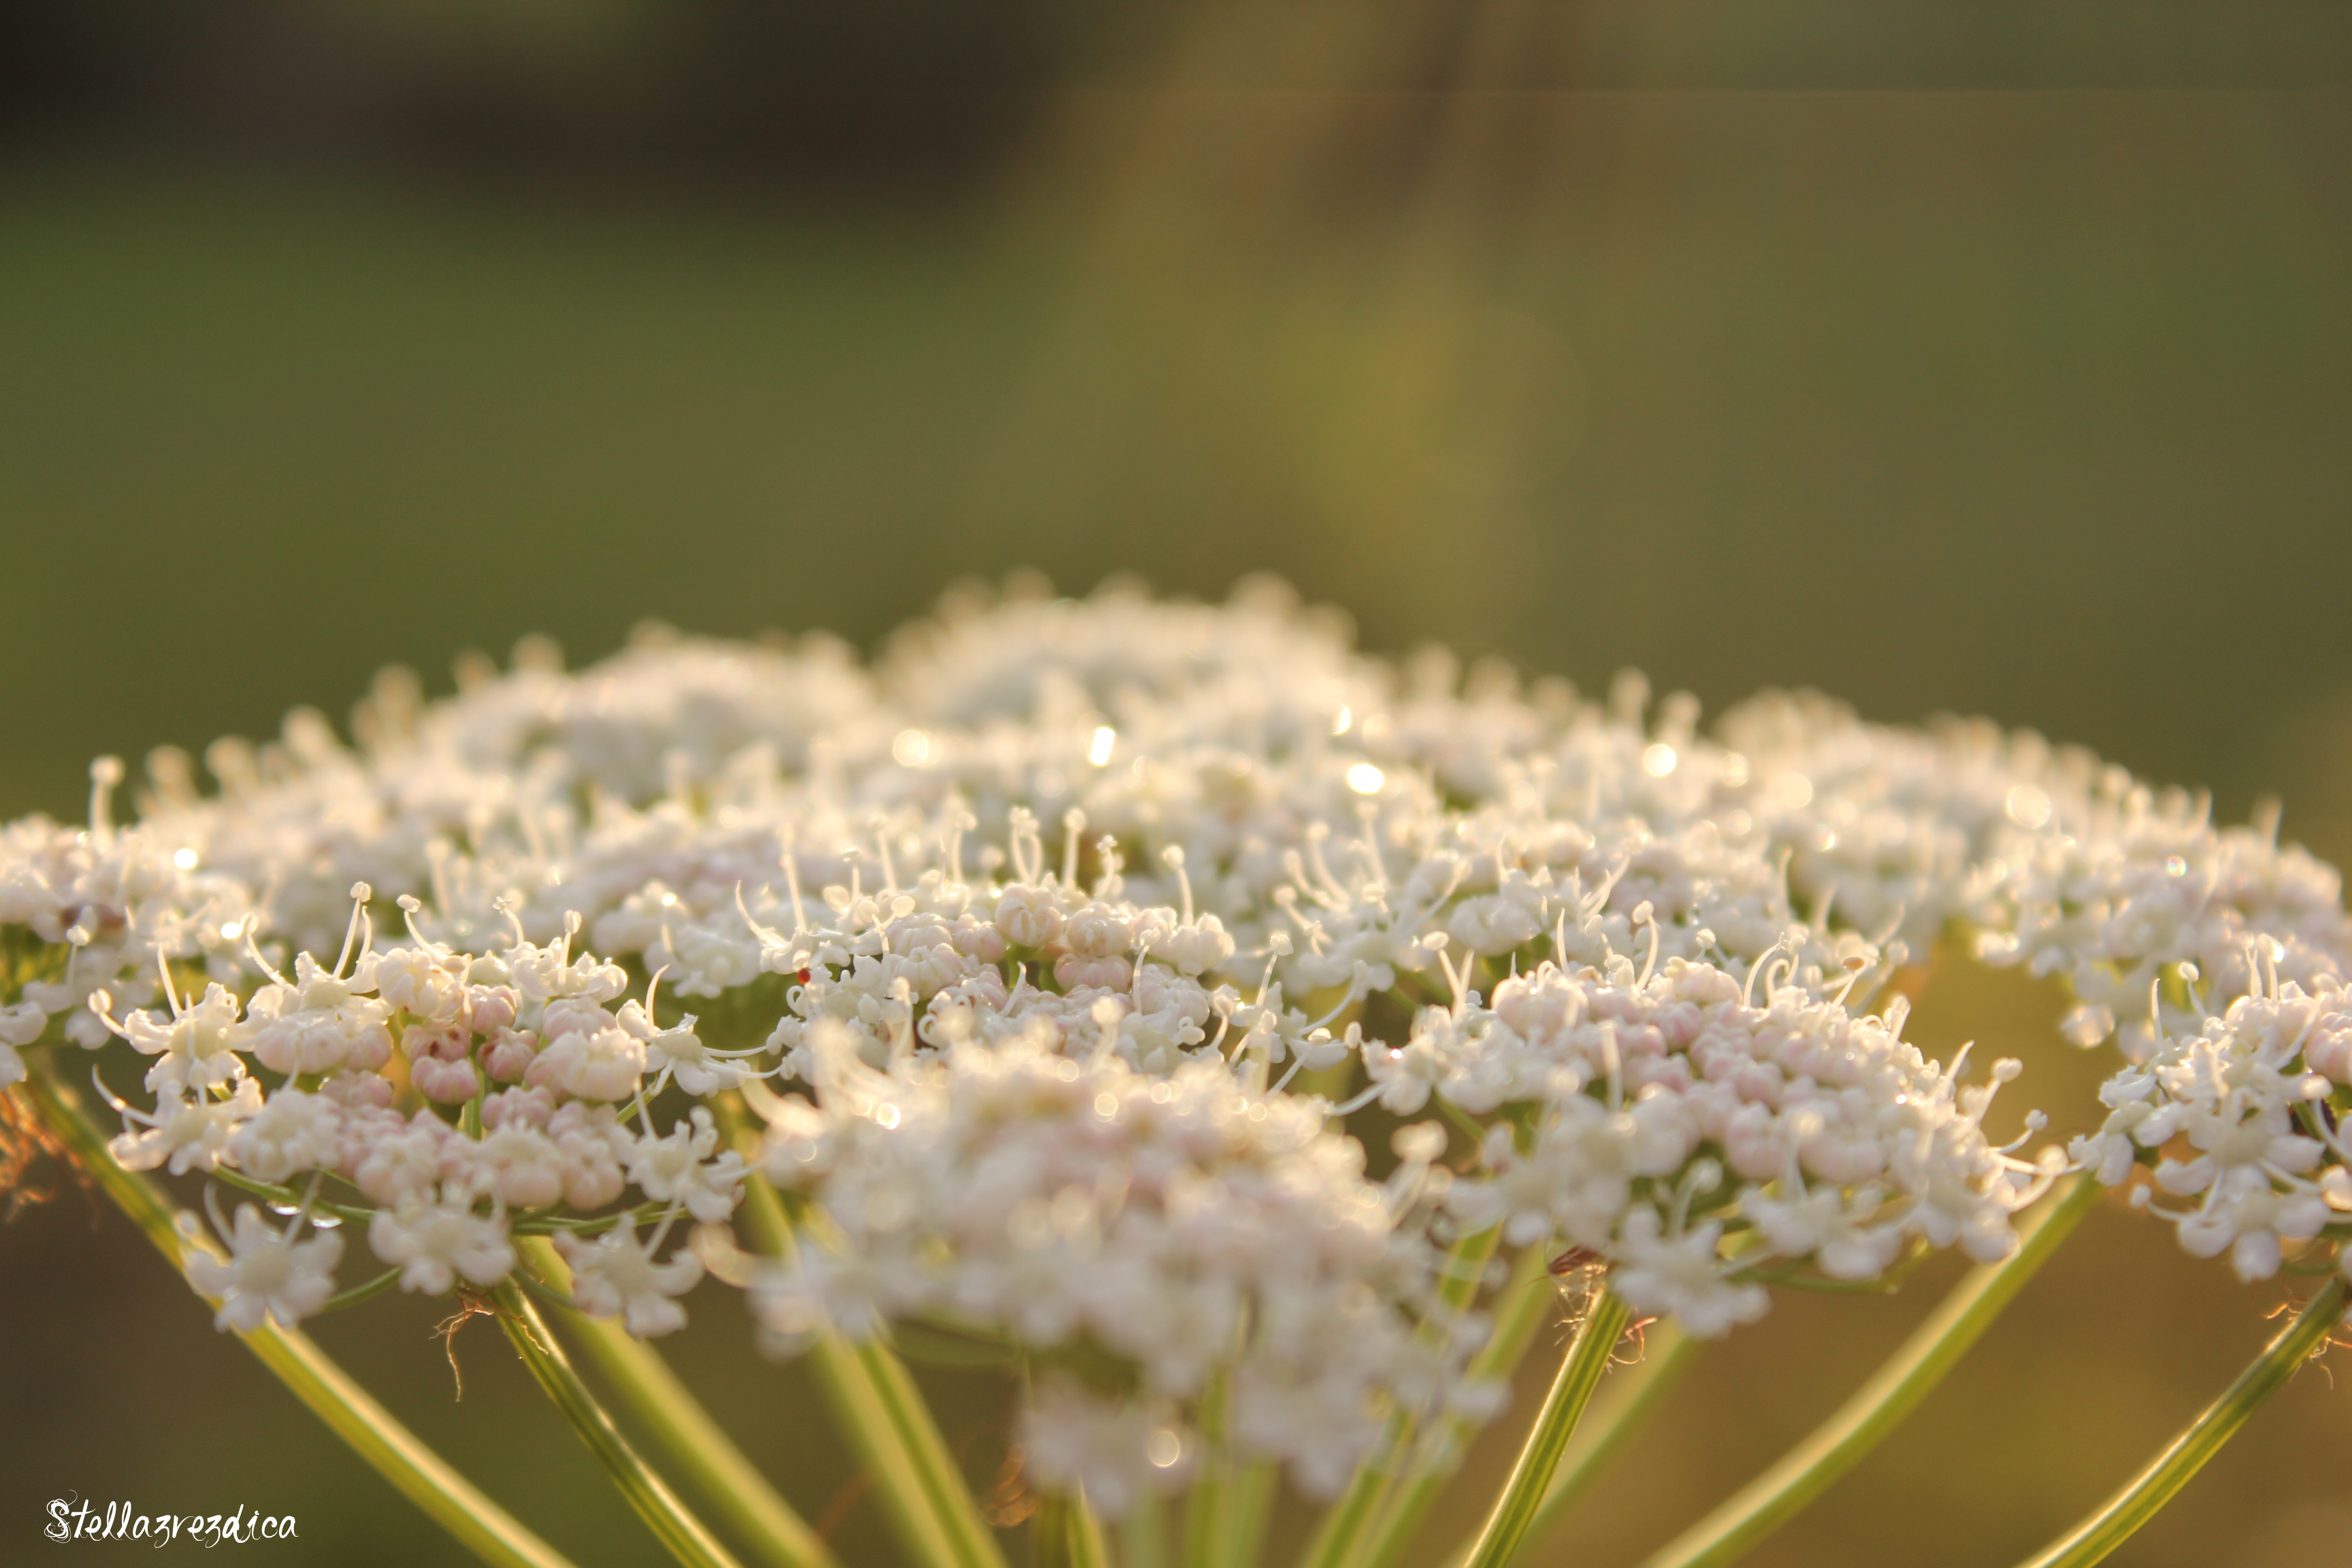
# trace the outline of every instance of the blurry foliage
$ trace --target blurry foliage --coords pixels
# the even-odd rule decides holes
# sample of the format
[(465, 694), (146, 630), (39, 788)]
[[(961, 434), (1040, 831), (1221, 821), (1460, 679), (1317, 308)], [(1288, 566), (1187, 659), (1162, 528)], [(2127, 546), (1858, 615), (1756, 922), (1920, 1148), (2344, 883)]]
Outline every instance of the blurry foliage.
[[(2352, 554), (2352, 9), (2322, 5), (1458, 4), (754, 4), (40, 1), (0, 16), (0, 811), (78, 811), (88, 755), (272, 729), (289, 705), (355, 698), (372, 669), (547, 631), (590, 658), (647, 614), (720, 634), (821, 626), (871, 642), (959, 574), (1032, 563), (1074, 590), (1119, 569), (1204, 595), (1264, 566), (1352, 611), (1375, 647), (1436, 637), (1597, 685), (1623, 662), (1721, 705), (1764, 683), (1818, 684), (1888, 720), (1979, 710), (2219, 792), (2226, 812), (2283, 789), (2290, 835), (2352, 855), (2352, 623), (2336, 604)], [(447, 1545), (259, 1375), (127, 1229), (60, 1200), (0, 1232), (0, 1561), (14, 1561), (52, 1495), (295, 1511), (312, 1563), (446, 1562)], [(2020, 1553), (2098, 1496), (2229, 1377), (2274, 1299), (2179, 1255), (2163, 1228), (2103, 1212), (1913, 1424), (1756, 1561), (1978, 1565)], [(1889, 1303), (1795, 1297), (1719, 1348), (1572, 1526), (1588, 1563), (1630, 1563), (1824, 1413), (1931, 1302), (1938, 1274)], [(428, 1302), (399, 1299), (322, 1324), (320, 1337), (427, 1436), (586, 1564), (651, 1562), (652, 1549), (493, 1339), (458, 1336), (469, 1392), (454, 1405)], [(2325, 1560), (2352, 1523), (2335, 1478), (2352, 1404), (2306, 1374), (2117, 1563), (2200, 1565)], [(706, 1288), (682, 1370), (813, 1516), (841, 1497), (845, 1552), (878, 1563), (884, 1541), (800, 1370), (752, 1361), (740, 1303)], [(1938, 976), (1915, 1027), (1928, 1044), (2026, 1055), (2045, 1103), (2088, 1094), (2090, 1063), (2052, 1045), (2046, 989), (1960, 967)], [(1001, 1458), (994, 1385), (974, 1379), (951, 1396), (981, 1482)]]

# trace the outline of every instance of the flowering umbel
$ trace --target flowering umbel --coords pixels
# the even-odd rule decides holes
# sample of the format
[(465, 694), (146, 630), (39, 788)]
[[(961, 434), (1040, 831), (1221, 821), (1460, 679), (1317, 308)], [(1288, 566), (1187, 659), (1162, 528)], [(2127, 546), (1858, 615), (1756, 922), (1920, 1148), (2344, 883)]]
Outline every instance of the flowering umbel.
[[(1224, 1459), (1278, 1461), (1307, 1492), (1337, 1492), (1404, 1415), (1476, 1421), (1500, 1402), (1474, 1367), (1495, 1300), (1476, 1240), (1591, 1258), (1632, 1309), (1715, 1336), (1765, 1311), (1773, 1284), (1885, 1280), (1927, 1248), (2008, 1257), (2018, 1216), (2073, 1163), (2116, 1184), (2145, 1165), (2185, 1246), (2260, 1278), (2351, 1215), (2352, 1009), (2340, 975), (2352, 943), (2336, 873), (2259, 829), (2216, 829), (2200, 803), (1982, 723), (1892, 730), (1813, 697), (1761, 697), (1700, 733), (1696, 705), (1623, 677), (1602, 701), (1426, 654), (1400, 668), (1351, 651), (1342, 624), (1254, 583), (1227, 605), (956, 598), (866, 668), (829, 640), (757, 647), (655, 634), (576, 675), (535, 644), (505, 674), (468, 661), (455, 696), (426, 702), (405, 675), (382, 678), (344, 739), (306, 710), (269, 745), (215, 744), (206, 795), (184, 755), (157, 752), (135, 824), (115, 822), (116, 764), (100, 764), (87, 826), (28, 818), (0, 830), (0, 1089), (119, 1036), (145, 1065), (137, 1100), (109, 1085), (121, 1163), (248, 1193), (188, 1272), (228, 1329), (318, 1313), (365, 1254), (403, 1290), (486, 1290), (518, 1276), (528, 1238), (551, 1239), (573, 1304), (643, 1337), (677, 1330), (705, 1273), (750, 1290), (768, 1349), (945, 1332), (1028, 1366), (1022, 1441), (1036, 1475), (1115, 1512)], [(1990, 1141), (1986, 1110), (2017, 1064), (1934, 1060), (1907, 1041), (1896, 976), (1955, 926), (1986, 960), (2068, 978), (2077, 1040), (2121, 1047), (2105, 1129), (2064, 1152)], [(755, 1258), (736, 1226), (758, 1186), (782, 1194), (791, 1250)]]

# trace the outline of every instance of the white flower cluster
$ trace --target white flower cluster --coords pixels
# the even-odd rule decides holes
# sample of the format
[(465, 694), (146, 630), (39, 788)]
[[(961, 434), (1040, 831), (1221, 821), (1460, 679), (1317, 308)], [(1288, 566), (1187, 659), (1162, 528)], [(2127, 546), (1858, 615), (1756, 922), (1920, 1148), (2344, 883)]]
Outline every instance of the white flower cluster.
[(1981, 959), (2066, 977), (2083, 1005), (2068, 1022), (2069, 1036), (2085, 1047), (2114, 1038), (2128, 1057), (2144, 1058), (2155, 1047), (2149, 983), (2173, 966), (2192, 963), (2212, 982), (2242, 991), (2262, 981), (2247, 965), (2250, 942), (2270, 943), (2278, 973), (2305, 984), (2345, 969), (2352, 944), (2339, 873), (2295, 847), (2279, 845), (2274, 805), (2257, 826), (2216, 828), (2207, 797), (2153, 788), (2078, 750), (2052, 748), (2036, 734), (2007, 734), (1983, 721), (1946, 721), (1924, 732), (1865, 724), (1822, 699), (1770, 696), (1732, 710), (1720, 730), (1754, 766), (1792, 780), (1780, 797), (1798, 804), (1769, 817), (1769, 832), (1791, 856), (1790, 879), (1805, 897), (1828, 900), (1858, 927), (1879, 920), (1895, 899), (1904, 931), (1926, 937), (1954, 919), (1972, 929)]
[(1909, 1244), (1959, 1245), (1980, 1261), (1998, 1261), (2015, 1245), (2009, 1219), (2056, 1174), (2052, 1157), (2035, 1166), (1990, 1144), (1980, 1125), (1999, 1084), (2017, 1076), (2019, 1063), (1996, 1063), (1991, 1085), (1969, 1089), (1898, 1037), (1907, 1005), (1898, 996), (1883, 1017), (1856, 1014), (1801, 986), (1778, 984), (1787, 961), (1764, 973), (1768, 996), (1756, 997), (1715, 965), (1670, 960), (1657, 974), (1634, 976), (1620, 959), (1617, 974), (1544, 967), (1498, 985), (1491, 1006), (1426, 1009), (1409, 1046), (1370, 1064), (1381, 1098), (1402, 1110), (1434, 1092), (1467, 1112), (1532, 1103), (1543, 1109), (1531, 1126), (1500, 1121), (1486, 1135), (1485, 1176), (1455, 1183), (1448, 1202), (1465, 1229), (1502, 1224), (1507, 1243), (1538, 1243), (1557, 1236), (1614, 1266), (1612, 1286), (1637, 1310), (1673, 1316), (1696, 1333), (1714, 1335), (1765, 1311), (1761, 1277), (1808, 1260), (1831, 1280), (1863, 1281), (1884, 1276)]
[[(2256, 1273), (2332, 1225), (2329, 1194), (2352, 1188), (2336, 1131), (2336, 1035), (2255, 1016), (2331, 1016), (2352, 941), (2334, 870), (2082, 754), (1973, 721), (1887, 729), (1815, 697), (1765, 696), (1699, 733), (1696, 703), (1622, 677), (1601, 701), (1430, 651), (1396, 664), (1353, 652), (1343, 623), (1258, 582), (1213, 608), (1108, 590), (1085, 602), (959, 594), (867, 668), (829, 640), (758, 647), (647, 632), (622, 655), (574, 674), (535, 644), (506, 673), (469, 659), (451, 697), (425, 701), (413, 676), (383, 677), (343, 738), (305, 710), (269, 744), (215, 743), (206, 795), (183, 753), (153, 754), (135, 826), (113, 822), (120, 766), (100, 763), (86, 829), (30, 818), (0, 832), (0, 1088), (39, 1054), (123, 1037), (152, 1063), (117, 1150), (137, 1167), (220, 1174), (299, 1216), (284, 1229), (243, 1210), (197, 1281), (237, 1326), (324, 1308), (349, 1220), (408, 1289), (479, 1287), (512, 1272), (518, 1228), (558, 1237), (583, 1306), (662, 1332), (714, 1249), (664, 1251), (677, 1223), (726, 1225), (749, 1172), (720, 1134), (746, 1098), (769, 1110), (771, 1173), (803, 1194), (807, 1245), (759, 1289), (773, 1337), (931, 1321), (1000, 1338), (1036, 1362), (1035, 1462), (1130, 1495), (1187, 1472), (1196, 1400), (1223, 1379), (1237, 1442), (1322, 1485), (1360, 1451), (1377, 1398), (1474, 1398), (1445, 1382), (1477, 1319), (1433, 1305), (1447, 1247), (1498, 1224), (1515, 1246), (1581, 1248), (1635, 1305), (1713, 1333), (1757, 1314), (1773, 1280), (1879, 1280), (1924, 1246), (2002, 1256), (2013, 1215), (2056, 1168), (1985, 1137), (1991, 1092), (1906, 1045), (1888, 982), (1955, 927), (1990, 961), (2066, 976), (2081, 1002), (2068, 1032), (2123, 1049), (2109, 1131), (2075, 1152), (2113, 1179), (2178, 1135), (2204, 1155), (2158, 1167), (2158, 1185), (2201, 1203), (2182, 1238)], [(2199, 1015), (2200, 984), (2250, 995), (2218, 1024)]]
[[(2278, 974), (2273, 955), (2258, 948), (2247, 955), (2246, 968), (2263, 978), (2217, 1016), (2205, 1011), (2195, 965), (2182, 965), (2173, 981), (2178, 1012), (2159, 994), (2150, 1000), (2158, 1048), (2103, 1085), (2101, 1098), (2110, 1112), (2098, 1132), (2074, 1140), (2071, 1152), (2110, 1187), (2126, 1183), (2141, 1164), (2153, 1164), (2153, 1184), (2133, 1187), (2134, 1201), (2173, 1222), (2183, 1247), (2202, 1258), (2226, 1254), (2241, 1278), (2254, 1281), (2278, 1273), (2289, 1246), (2306, 1243), (2352, 1216), (2352, 1159), (2337, 1118), (2352, 1105), (2352, 997), (2332, 973), (2309, 991)], [(2158, 1206), (2158, 1195), (2194, 1201), (2180, 1209)], [(2339, 1259), (2352, 1272), (2352, 1250)]]
[[(82, 1011), (89, 996), (103, 986), (138, 991), (137, 1001), (152, 996), (158, 959), (222, 957), (222, 977), (234, 974), (234, 952), (253, 897), (241, 882), (199, 868), (197, 853), (185, 843), (147, 826), (117, 830), (111, 824), (111, 797), (123, 772), (114, 758), (93, 763), (90, 827), (77, 830), (36, 816), (0, 827), (0, 941), (5, 941), (18, 994), (0, 1014), (0, 1040), (26, 1046), (40, 1037), (49, 1017), (61, 1016), (67, 1039), (92, 1047), (108, 1038), (104, 1026)], [(70, 952), (68, 963), (43, 963), (43, 956)]]
[[(468, 955), (416, 936), (410, 944), (373, 946), (363, 884), (356, 886), (350, 934), (331, 971), (305, 951), (290, 979), (251, 952), (266, 980), (245, 1000), (216, 981), (194, 1000), (178, 996), (167, 964), (158, 973), (170, 1009), (111, 1016), (109, 993), (94, 992), (89, 1014), (152, 1061), (145, 1077), (152, 1110), (113, 1100), (126, 1125), (110, 1150), (128, 1169), (229, 1173), (279, 1197), (296, 1218), (281, 1232), (247, 1204), (221, 1232), (230, 1257), (192, 1256), (191, 1280), (220, 1304), (219, 1324), (251, 1331), (268, 1314), (288, 1322), (321, 1310), (332, 1295), (344, 1218), (365, 1218), (368, 1245), (406, 1289), (432, 1293), (496, 1285), (514, 1269), (513, 1216), (539, 1216), (572, 1261), (581, 1303), (652, 1334), (684, 1323), (676, 1300), (701, 1274), (690, 1255), (660, 1266), (651, 1260), (675, 1215), (724, 1222), (740, 1197), (742, 1157), (720, 1151), (712, 1112), (698, 1106), (667, 1135), (656, 1132), (645, 1090), (678, 1073), (731, 1084), (733, 1062), (701, 1047), (690, 1018), (667, 1028), (653, 1022), (648, 999), (608, 1005), (629, 984), (621, 967), (571, 952), (572, 932), (541, 947), (517, 934), (505, 950)], [(632, 1185), (661, 1216), (651, 1241), (636, 1241), (635, 1209), (585, 1226), (553, 1216), (562, 1208), (584, 1216), (610, 1207)], [(372, 1207), (320, 1201), (321, 1178), (331, 1174)], [(621, 1120), (625, 1102), (637, 1112), (637, 1131)], [(279, 1079), (266, 1095), (256, 1068)]]
[[(754, 1291), (769, 1335), (788, 1347), (827, 1327), (864, 1338), (891, 1321), (925, 1320), (1004, 1339), (1030, 1352), (1055, 1394), (1033, 1422), (1032, 1465), (1048, 1484), (1084, 1482), (1088, 1497), (1116, 1513), (1142, 1493), (1182, 1485), (1202, 1446), (1191, 1418), (1215, 1377), (1226, 1379), (1228, 1439), (1240, 1454), (1284, 1461), (1302, 1487), (1329, 1496), (1379, 1440), (1381, 1398), (1430, 1399), (1446, 1370), (1445, 1343), (1417, 1333), (1409, 1309), (1430, 1312), (1434, 1272), (1419, 1232), (1398, 1223), (1417, 1203), (1433, 1150), (1424, 1139), (1385, 1188), (1363, 1178), (1364, 1152), (1307, 1099), (1251, 1093), (1213, 1058), (1156, 1077), (1135, 1070), (1105, 1046), (1075, 1057), (1043, 1022), (992, 1047), (966, 1041), (934, 1056), (902, 1051), (886, 1072), (864, 1065), (848, 1030), (830, 1022), (811, 1030), (817, 1098), (776, 1100), (762, 1167), (779, 1187), (813, 1195), (825, 1217), (817, 1244), (761, 1276)], [(1087, 1443), (1055, 1441), (1075, 1422), (1095, 1432)], [(1089, 1391), (1080, 1374), (1108, 1368), (1110, 1386)]]

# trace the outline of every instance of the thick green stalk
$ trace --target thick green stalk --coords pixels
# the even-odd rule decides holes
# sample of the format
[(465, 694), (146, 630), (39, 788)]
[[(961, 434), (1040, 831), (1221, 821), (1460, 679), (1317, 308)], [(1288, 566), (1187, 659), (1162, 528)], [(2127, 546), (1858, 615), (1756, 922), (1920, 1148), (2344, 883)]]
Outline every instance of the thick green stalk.
[[(1662, 1404), (1695, 1360), (1702, 1342), (1663, 1319), (1646, 1328), (1643, 1360), (1620, 1373), (1611, 1396), (1600, 1404), (1562, 1458), (1560, 1468), (1538, 1510), (1515, 1562), (1528, 1563), (1547, 1537)], [(1467, 1558), (1466, 1545), (1457, 1561)]]
[(1155, 1494), (1147, 1494), (1136, 1500), (1118, 1525), (1120, 1568), (1168, 1568), (1167, 1508), (1163, 1499)]
[(1186, 1499), (1181, 1568), (1248, 1568), (1256, 1562), (1274, 1494), (1275, 1468), (1265, 1462), (1243, 1463), (1225, 1450), (1224, 1387), (1221, 1378), (1205, 1400), (1201, 1426), (1210, 1450)]
[(2023, 1226), (2020, 1245), (2009, 1259), (1973, 1269), (1912, 1335), (1841, 1408), (1764, 1473), (1649, 1559), (1642, 1568), (1712, 1568), (1732, 1562), (1810, 1503), (1903, 1421), (1963, 1356), (2097, 1200), (2100, 1189), (2089, 1173), (2073, 1175)]
[(1262, 1561), (1265, 1537), (1279, 1487), (1279, 1470), (1272, 1462), (1258, 1462), (1239, 1468), (1229, 1484), (1221, 1530), (1216, 1539), (1223, 1555), (1207, 1560), (1218, 1568), (1253, 1568)]
[(1503, 1568), (1517, 1549), (1536, 1516), (1575, 1427), (1608, 1365), (1631, 1315), (1622, 1299), (1604, 1287), (1593, 1300), (1506, 1484), (1467, 1559), (1467, 1568)]
[(1100, 1521), (1082, 1490), (1074, 1495), (1069, 1514), (1072, 1568), (1110, 1568), (1110, 1557)]
[(1069, 1526), (1066, 1500), (1060, 1494), (1048, 1493), (1040, 1496), (1029, 1523), (1031, 1568), (1070, 1568)]
[(405, 1428), (304, 1334), (268, 1326), (245, 1339), (248, 1349), (334, 1432), (373, 1468), (485, 1563), (503, 1568), (570, 1568), (569, 1561), (481, 1493)]
[(2058, 1542), (2031, 1560), (2025, 1568), (2088, 1568), (2103, 1560), (2152, 1518), (2237, 1431), (2266, 1398), (2282, 1387), (2344, 1317), (2347, 1301), (2347, 1283), (2340, 1276), (2330, 1282), (2211, 1405), (2156, 1458), (2101, 1508)]
[(1239, 1467), (1225, 1449), (1228, 1437), (1225, 1409), (1229, 1388), (1222, 1373), (1212, 1382), (1202, 1401), (1199, 1426), (1207, 1452), (1187, 1497), (1181, 1568), (1225, 1568), (1228, 1560), (1223, 1553)]
[[(1351, 1568), (1391, 1568), (1419, 1531), (1433, 1505), (1457, 1471), (1464, 1450), (1475, 1433), (1478, 1424), (1460, 1415), (1449, 1415), (1444, 1423), (1436, 1449), (1390, 1498), (1351, 1563)], [(1535, 1246), (1523, 1250), (1498, 1303), (1493, 1334), (1466, 1368), (1471, 1380), (1508, 1380), (1544, 1324), (1556, 1311), (1559, 1294), (1549, 1273), (1548, 1249)]]
[[(662, 1455), (736, 1529), (742, 1540), (773, 1568), (838, 1568), (833, 1552), (725, 1433), (652, 1346), (628, 1334), (619, 1322), (565, 1309), (559, 1312), (575, 1341), (585, 1348), (607, 1384), (619, 1394)], [(524, 1256), (551, 1285), (568, 1291), (570, 1271), (550, 1239), (534, 1237), (518, 1238)]]
[[(830, 1330), (818, 1336), (809, 1353), (812, 1367), (837, 1418), (856, 1445), (900, 1542), (926, 1568), (1005, 1568), (1005, 1560), (950, 1452), (900, 1361), (879, 1341), (858, 1344)], [(756, 1173), (748, 1178), (740, 1217), (755, 1246), (771, 1257), (790, 1258), (798, 1245), (777, 1192)]]
[(1098, 1521), (1081, 1492), (1044, 1494), (1033, 1521), (1033, 1568), (1109, 1568), (1109, 1557)]
[(567, 1419), (646, 1524), (684, 1568), (740, 1568), (736, 1562), (625, 1439), (573, 1368), (523, 1291), (509, 1279), (493, 1292), (499, 1321), (527, 1368)]
[[(1345, 1493), (1325, 1514), (1301, 1563), (1301, 1568), (1344, 1568), (1363, 1547), (1395, 1482), (1402, 1458), (1410, 1446), (1415, 1424), (1413, 1413), (1400, 1409), (1393, 1414), (1379, 1451), (1359, 1467)], [(1445, 1271), (1438, 1288), (1443, 1306), (1457, 1311), (1470, 1303), (1501, 1237), (1497, 1226), (1458, 1238), (1447, 1257)]]
[[(470, 1484), (408, 1430), (301, 1332), (266, 1322), (258, 1331), (239, 1336), (248, 1350), (307, 1407), (390, 1483), (492, 1568), (572, 1568), (568, 1561)], [(121, 1166), (107, 1151), (105, 1136), (89, 1121), (71, 1090), (37, 1071), (22, 1089), (80, 1166), (177, 1269), (184, 1270), (188, 1242), (173, 1227), (172, 1204), (149, 1180)]]
[(878, 1337), (856, 1347), (857, 1360), (876, 1391), (921, 1485), (948, 1531), (958, 1568), (1007, 1568), (1005, 1558), (941, 1432), (902, 1360)]

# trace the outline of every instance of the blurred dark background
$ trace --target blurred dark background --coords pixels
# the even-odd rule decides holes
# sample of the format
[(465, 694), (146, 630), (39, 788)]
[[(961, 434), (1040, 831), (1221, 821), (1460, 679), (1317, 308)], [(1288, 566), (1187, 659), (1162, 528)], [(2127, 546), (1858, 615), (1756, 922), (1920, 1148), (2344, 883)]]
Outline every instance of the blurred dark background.
[[(1763, 684), (1819, 684), (1886, 720), (1982, 710), (2216, 793), (2226, 815), (2281, 792), (2290, 837), (2352, 855), (2352, 9), (2294, 4), (1565, 4), (1510, 0), (743, 3), (365, 0), (315, 5), (29, 0), (0, 12), (0, 808), (77, 812), (89, 755), (268, 731), (297, 701), (340, 710), (375, 668), (548, 631), (584, 659), (649, 615), (716, 634), (824, 626), (867, 645), (959, 574), (1033, 564), (1076, 591), (1118, 569), (1196, 595), (1265, 567), (1352, 611), (1374, 647), (1439, 638), (1594, 685), (1628, 662), (1718, 707)], [(73, 1492), (184, 1510), (248, 1502), (302, 1521), (286, 1562), (450, 1562), (456, 1550), (294, 1407), (121, 1225), (67, 1194), (0, 1229), (0, 1562), (31, 1561), (46, 1500)], [(1914, 1423), (1755, 1559), (1763, 1564), (2007, 1563), (2079, 1514), (2230, 1377), (2282, 1297), (2179, 1256), (2158, 1228), (2103, 1213)], [(1829, 1409), (1932, 1299), (1932, 1279), (1894, 1304), (1796, 1299), (1717, 1350), (1573, 1527), (1578, 1563), (1631, 1563)], [(483, 1324), (459, 1337), (468, 1393), (454, 1405), (429, 1303), (391, 1300), (319, 1327), (395, 1409), (589, 1568), (654, 1553)], [(2352, 1399), (2312, 1370), (2116, 1563), (2227, 1565), (2352, 1558), (2341, 1465)], [(813, 1514), (852, 1479), (798, 1372), (751, 1360), (738, 1303), (706, 1289), (680, 1363)], [(1961, 972), (1937, 980), (1917, 1033), (2031, 1055), (2046, 1100), (2080, 1089), (2096, 1065), (2050, 1051), (2047, 992)], [(947, 1391), (976, 1469), (993, 1467), (993, 1392)], [(839, 1540), (856, 1563), (885, 1552), (868, 1503), (847, 1510)]]

